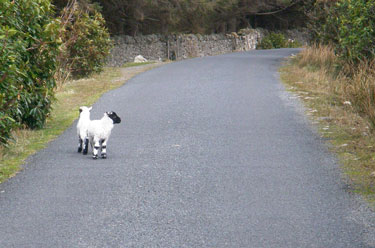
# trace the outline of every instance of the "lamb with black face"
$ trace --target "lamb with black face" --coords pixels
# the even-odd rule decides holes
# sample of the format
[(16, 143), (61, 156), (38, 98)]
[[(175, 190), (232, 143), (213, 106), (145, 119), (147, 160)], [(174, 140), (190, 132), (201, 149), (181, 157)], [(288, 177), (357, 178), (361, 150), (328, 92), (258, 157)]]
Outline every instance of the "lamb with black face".
[(87, 130), (87, 134), (93, 153), (93, 159), (98, 159), (98, 153), (100, 152), (103, 159), (107, 158), (107, 143), (114, 125), (121, 123), (121, 119), (115, 112), (111, 111), (112, 112), (105, 112), (103, 117), (99, 120), (92, 120), (89, 125)]

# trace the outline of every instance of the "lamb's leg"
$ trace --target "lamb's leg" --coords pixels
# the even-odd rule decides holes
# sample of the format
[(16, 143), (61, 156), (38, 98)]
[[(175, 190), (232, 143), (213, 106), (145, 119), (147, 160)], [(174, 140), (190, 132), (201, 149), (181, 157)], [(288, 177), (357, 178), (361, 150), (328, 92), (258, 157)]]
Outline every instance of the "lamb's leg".
[(93, 138), (89, 138), (89, 142), (91, 147), (92, 152), (93, 150)]
[(88, 144), (89, 142), (88, 138), (85, 138), (83, 144), (83, 155), (87, 155), (88, 151)]
[(98, 157), (98, 151), (100, 148), (100, 143), (98, 139), (94, 138), (93, 142), (94, 140), (93, 155), (93, 159), (97, 159)]
[(82, 151), (82, 147), (83, 141), (79, 136), (78, 150), (78, 154), (79, 153)]
[(104, 160), (105, 159), (107, 158), (106, 150), (107, 140), (102, 140), (101, 147), (101, 156)]

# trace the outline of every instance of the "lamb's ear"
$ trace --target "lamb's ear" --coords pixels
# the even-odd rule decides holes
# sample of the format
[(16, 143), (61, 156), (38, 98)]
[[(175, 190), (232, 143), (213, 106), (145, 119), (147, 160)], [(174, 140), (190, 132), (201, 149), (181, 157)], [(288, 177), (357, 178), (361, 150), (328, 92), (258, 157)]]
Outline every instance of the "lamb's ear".
[(92, 106), (88, 108), (89, 111), (93, 110), (92, 109)]
[(82, 112), (82, 108), (80, 106), (79, 111), (80, 114)]

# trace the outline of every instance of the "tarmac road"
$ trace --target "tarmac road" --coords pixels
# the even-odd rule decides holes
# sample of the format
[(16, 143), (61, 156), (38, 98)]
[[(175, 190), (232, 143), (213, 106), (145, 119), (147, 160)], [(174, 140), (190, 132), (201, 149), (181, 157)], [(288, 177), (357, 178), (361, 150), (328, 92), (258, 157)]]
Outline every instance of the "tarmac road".
[(339, 248), (375, 247), (374, 215), (359, 198), (348, 191), (345, 182), (341, 179), (338, 165), (325, 144), (303, 115), (299, 103), (289, 97), (279, 80), (277, 70), (283, 58), (299, 51), (295, 49), (243, 52), (211, 57), (199, 58), (172, 63), (136, 76), (122, 87), (106, 94), (93, 106), (92, 119), (100, 119), (104, 111), (115, 111), (122, 119), (121, 124), (115, 126), (107, 146), (108, 158), (95, 160), (76, 152), (77, 141), (75, 124), (45, 149), (28, 159), (24, 170), (15, 177), (0, 185), (0, 247), (160, 247), (267, 248), (302, 247)]

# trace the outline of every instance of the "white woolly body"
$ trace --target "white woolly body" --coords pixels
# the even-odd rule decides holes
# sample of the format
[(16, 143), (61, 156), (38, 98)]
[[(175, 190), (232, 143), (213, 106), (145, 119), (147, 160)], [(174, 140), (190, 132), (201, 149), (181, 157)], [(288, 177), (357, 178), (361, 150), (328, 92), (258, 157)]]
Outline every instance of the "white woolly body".
[(79, 120), (77, 124), (77, 134), (82, 140), (86, 138), (87, 134), (87, 130), (90, 123), (91, 122), (90, 117), (90, 112), (91, 108), (83, 107), (81, 107), (81, 111)]
[(93, 141), (108, 140), (114, 125), (112, 119), (107, 116), (107, 114), (106, 114), (99, 120), (94, 120), (89, 123), (87, 131), (88, 136), (91, 142)]
[(121, 120), (116, 113), (111, 111), (112, 112), (105, 112), (103, 117), (99, 120), (94, 120), (89, 123), (87, 131), (87, 136), (91, 146), (93, 153), (93, 159), (98, 159), (98, 153), (100, 152), (103, 159), (107, 158), (106, 147), (107, 149), (107, 143), (112, 130), (115, 124), (121, 123)]

